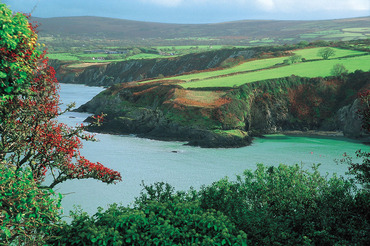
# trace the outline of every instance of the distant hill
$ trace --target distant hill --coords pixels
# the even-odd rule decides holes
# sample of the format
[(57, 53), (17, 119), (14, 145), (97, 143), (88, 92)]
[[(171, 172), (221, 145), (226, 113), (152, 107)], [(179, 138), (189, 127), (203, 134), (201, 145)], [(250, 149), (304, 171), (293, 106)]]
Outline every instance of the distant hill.
[(328, 40), (347, 40), (365, 38), (370, 37), (370, 16), (366, 17), (345, 19), (310, 21), (256, 20), (249, 20), (230, 22), (211, 24), (173, 24), (146, 22), (118, 19), (86, 16), (82, 17), (32, 18), (32, 20), (38, 22), (40, 26), (38, 30), (41, 36), (66, 37), (77, 39), (83, 38), (102, 39), (130, 40), (151, 39), (158, 39), (167, 40), (171, 39), (200, 38), (224, 40), (249, 40), (250, 43), (257, 42), (263, 43), (295, 41), (302, 40), (315, 40), (319, 39)]

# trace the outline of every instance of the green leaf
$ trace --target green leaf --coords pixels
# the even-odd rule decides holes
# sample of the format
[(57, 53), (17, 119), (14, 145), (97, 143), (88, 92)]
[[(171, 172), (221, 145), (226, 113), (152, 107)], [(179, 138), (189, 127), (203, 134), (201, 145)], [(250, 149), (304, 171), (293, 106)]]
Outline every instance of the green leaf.
[(7, 74), (3, 72), (0, 71), (0, 78), (6, 78), (7, 76)]
[(16, 222), (17, 222), (21, 221), (22, 217), (22, 215), (21, 214), (17, 214), (16, 218)]
[(3, 227), (1, 228), (4, 233), (5, 233), (6, 237), (10, 238), (12, 236), (10, 230), (7, 228)]
[(8, 87), (7, 87), (3, 90), (7, 93), (11, 93), (12, 92), (14, 88), (10, 86)]

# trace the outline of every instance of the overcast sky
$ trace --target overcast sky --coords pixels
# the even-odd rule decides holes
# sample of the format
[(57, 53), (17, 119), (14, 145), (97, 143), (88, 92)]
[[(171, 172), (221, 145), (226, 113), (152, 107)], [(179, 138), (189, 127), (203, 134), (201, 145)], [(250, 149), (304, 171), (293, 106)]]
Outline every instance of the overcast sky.
[(36, 17), (86, 16), (96, 16), (109, 17), (133, 20), (172, 23), (213, 23), (229, 21), (253, 19), (297, 20), (333, 19), (366, 16), (370, 16), (370, 0), (0, 0), (0, 2), (7, 4), (13, 11), (29, 13)]

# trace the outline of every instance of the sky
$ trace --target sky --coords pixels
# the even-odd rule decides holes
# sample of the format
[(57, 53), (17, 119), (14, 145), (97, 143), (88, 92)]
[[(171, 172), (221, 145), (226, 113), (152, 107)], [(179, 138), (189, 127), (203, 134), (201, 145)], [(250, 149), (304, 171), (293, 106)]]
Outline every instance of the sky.
[(215, 23), (242, 20), (254, 20), (258, 19), (279, 20), (315, 20), (334, 19), (369, 16), (370, 14), (370, 0), (0, 0), (0, 2), (7, 4), (12, 10), (17, 12), (32, 13), (32, 16), (39, 17), (89, 16), (95, 16), (116, 18), (132, 20), (171, 23), (186, 23), (190, 24), (201, 23)]

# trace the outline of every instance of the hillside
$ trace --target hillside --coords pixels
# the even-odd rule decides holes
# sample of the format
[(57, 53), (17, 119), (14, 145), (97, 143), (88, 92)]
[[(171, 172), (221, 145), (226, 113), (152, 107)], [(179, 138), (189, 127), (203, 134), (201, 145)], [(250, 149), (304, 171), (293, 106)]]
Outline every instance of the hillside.
[(175, 81), (165, 81), (146, 83), (131, 82), (119, 84), (111, 87), (98, 95), (85, 105), (81, 106), (78, 110), (95, 114), (106, 113), (107, 115), (102, 125), (91, 130), (99, 132), (122, 134), (136, 134), (143, 137), (165, 140), (187, 141), (191, 145), (206, 147), (238, 147), (250, 144), (253, 136), (264, 134), (298, 130), (303, 131), (313, 130), (328, 131), (342, 131), (345, 136), (358, 138), (366, 136), (361, 129), (361, 123), (356, 113), (360, 103), (356, 98), (357, 92), (369, 88), (368, 73), (357, 71), (344, 77), (315, 78), (311, 79), (294, 76), (246, 84), (235, 88), (203, 88), (187, 89), (177, 85)]
[[(91, 130), (119, 134), (132, 134), (157, 139), (187, 141), (192, 145), (198, 145), (204, 147), (237, 147), (249, 144), (253, 137), (262, 134), (299, 130), (342, 131), (346, 137), (366, 137), (361, 130), (361, 123), (356, 114), (360, 102), (355, 98), (358, 92), (370, 88), (369, 78), (370, 56), (367, 49), (348, 49), (354, 45), (361, 45), (361, 41), (355, 43), (343, 43), (341, 47), (318, 47), (309, 45), (303, 48), (280, 46), (228, 49), (164, 59), (160, 59), (128, 61), (90, 67), (80, 72), (65, 77), (71, 82), (86, 81), (101, 85), (113, 85), (78, 110), (98, 114), (102, 112), (107, 114), (106, 120), (102, 126)], [(322, 49), (333, 50), (332, 57), (325, 59), (319, 55)], [(339, 65), (345, 68), (339, 73), (333, 73), (333, 68)], [(300, 59), (292, 61), (296, 56)]]
[(134, 21), (119, 19), (87, 16), (85, 17), (31, 18), (32, 20), (38, 22), (40, 26), (38, 30), (42, 41), (46, 43), (51, 42), (56, 38), (67, 40), (88, 40), (123, 41), (138, 45), (157, 44), (176, 45), (185, 43), (212, 44), (243, 44), (256, 45), (266, 43), (289, 43), (298, 42), (304, 40), (310, 41), (319, 39), (324, 40), (348, 40), (365, 38), (369, 37), (370, 31), (369, 25), (370, 17), (331, 20), (309, 21), (254, 20), (249, 20), (211, 24), (172, 24)]

